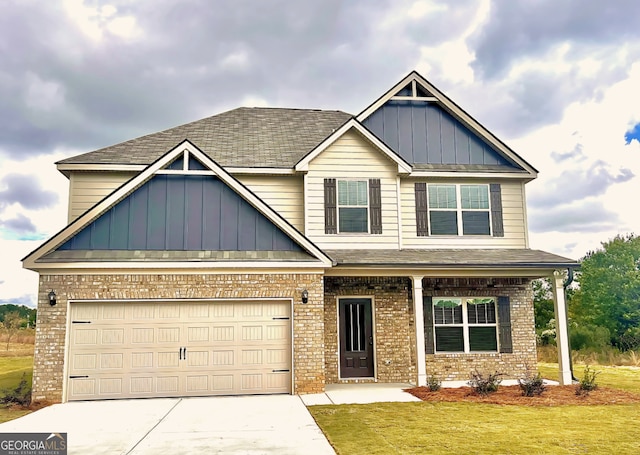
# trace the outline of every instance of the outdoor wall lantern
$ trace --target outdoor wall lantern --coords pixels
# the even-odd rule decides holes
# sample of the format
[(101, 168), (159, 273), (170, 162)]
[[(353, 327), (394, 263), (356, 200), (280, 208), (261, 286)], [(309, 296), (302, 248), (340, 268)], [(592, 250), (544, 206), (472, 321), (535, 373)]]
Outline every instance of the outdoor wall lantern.
[(306, 289), (302, 291), (302, 303), (304, 304), (308, 303), (308, 299), (309, 295), (308, 291)]
[(56, 295), (54, 291), (52, 290), (48, 293), (48, 297), (50, 305), (52, 306), (56, 305), (57, 301), (56, 300)]

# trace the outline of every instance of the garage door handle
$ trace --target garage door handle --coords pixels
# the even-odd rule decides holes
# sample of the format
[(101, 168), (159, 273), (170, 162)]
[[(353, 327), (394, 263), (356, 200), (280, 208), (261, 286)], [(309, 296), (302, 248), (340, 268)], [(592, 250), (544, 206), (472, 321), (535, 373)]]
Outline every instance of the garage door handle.
[(186, 348), (181, 347), (180, 349), (179, 347), (179, 360), (186, 359)]
[(183, 349), (183, 359), (187, 360), (185, 359), (187, 359), (186, 352), (187, 350), (185, 346)]

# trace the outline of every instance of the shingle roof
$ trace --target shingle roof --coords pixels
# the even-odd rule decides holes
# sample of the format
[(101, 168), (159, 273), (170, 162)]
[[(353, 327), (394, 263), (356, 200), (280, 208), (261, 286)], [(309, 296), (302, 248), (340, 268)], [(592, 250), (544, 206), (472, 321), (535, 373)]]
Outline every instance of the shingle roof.
[(268, 108), (246, 108), (242, 107), (200, 120), (87, 153), (62, 160), (57, 164), (117, 164), (148, 165), (184, 140), (188, 139), (223, 167), (258, 167), (291, 168), (302, 158), (349, 119), (351, 115), (341, 111), (331, 111), (300, 109)]
[(436, 249), (422, 250), (414, 249), (392, 250), (324, 250), (327, 255), (336, 261), (338, 266), (352, 265), (363, 266), (381, 266), (436, 267), (470, 268), (477, 267), (510, 267), (514, 268), (541, 267), (578, 267), (579, 263), (574, 260), (540, 250), (522, 249)]

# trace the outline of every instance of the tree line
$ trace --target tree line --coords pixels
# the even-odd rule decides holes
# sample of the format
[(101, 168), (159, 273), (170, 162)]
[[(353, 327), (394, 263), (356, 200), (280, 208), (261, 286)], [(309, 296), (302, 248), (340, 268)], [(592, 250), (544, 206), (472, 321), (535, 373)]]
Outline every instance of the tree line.
[[(640, 349), (640, 238), (634, 234), (617, 235), (611, 240), (602, 243), (600, 248), (589, 252), (581, 259), (581, 267), (575, 276), (576, 284), (567, 289), (567, 296), (570, 342), (573, 349), (598, 349), (611, 346), (623, 351)], [(534, 281), (534, 300), (536, 331), (541, 344), (553, 343), (555, 335), (555, 320), (550, 280), (544, 279)]]

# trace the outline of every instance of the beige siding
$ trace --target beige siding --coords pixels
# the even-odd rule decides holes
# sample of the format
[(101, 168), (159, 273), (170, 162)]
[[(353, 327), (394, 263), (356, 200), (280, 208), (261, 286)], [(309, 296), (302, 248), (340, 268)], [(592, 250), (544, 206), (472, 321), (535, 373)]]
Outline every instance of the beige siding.
[[(356, 132), (349, 131), (324, 151), (310, 163), (306, 181), (307, 200), (307, 236), (321, 248), (337, 249), (370, 248), (386, 249), (391, 248), (398, 248), (398, 207), (396, 178), (397, 174), (397, 165), (372, 146)], [(381, 182), (382, 226), (382, 234), (376, 235), (345, 234), (327, 235), (324, 231), (324, 178), (349, 179), (362, 179), (379, 178)]]
[(303, 180), (301, 176), (290, 176), (236, 175), (235, 177), (301, 232), (304, 232), (304, 211), (303, 188)]
[[(524, 208), (524, 183), (517, 181), (509, 181), (457, 179), (439, 180), (409, 179), (403, 179), (401, 183), (402, 216), (403, 222), (403, 248), (523, 248), (527, 248), (526, 219), (526, 212)], [(415, 198), (414, 184), (419, 181), (425, 181), (429, 183), (447, 183), (451, 184), (480, 183), (501, 183), (504, 230), (504, 237), (475, 236), (465, 237), (461, 236), (455, 237), (434, 236), (418, 237), (416, 233)]]
[(86, 172), (74, 171), (70, 175), (68, 222), (73, 221), (94, 205), (138, 173), (132, 172)]

